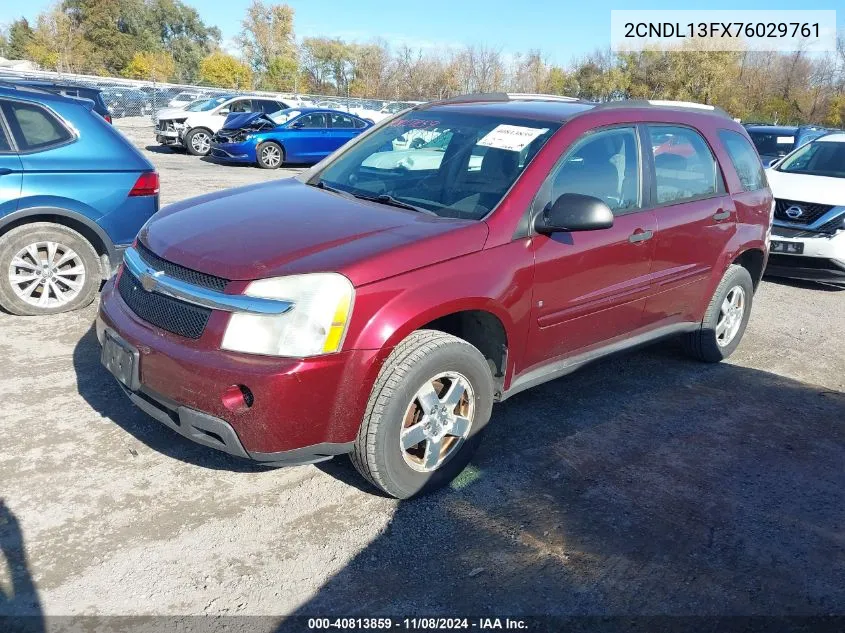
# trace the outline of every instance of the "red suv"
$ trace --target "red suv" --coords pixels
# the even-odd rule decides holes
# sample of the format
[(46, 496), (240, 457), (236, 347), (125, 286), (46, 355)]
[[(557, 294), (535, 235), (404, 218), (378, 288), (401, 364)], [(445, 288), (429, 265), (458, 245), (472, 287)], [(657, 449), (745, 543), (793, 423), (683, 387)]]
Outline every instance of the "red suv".
[(348, 452), (364, 477), (392, 496), (404, 498), (445, 485), (467, 465), (490, 418), (493, 404), (608, 354), (671, 335), (680, 335), (692, 357), (714, 363), (730, 355), (741, 340), (766, 259), (773, 198), (747, 132), (719, 110), (697, 104), (625, 102), (598, 105), (564, 98), (488, 95), (422, 105), (381, 123), (298, 177), (205, 195), (169, 206), (145, 224), (118, 273), (105, 287), (97, 326), (103, 361), (136, 405), (175, 431), (199, 443), (236, 455), (272, 465), (312, 463)]

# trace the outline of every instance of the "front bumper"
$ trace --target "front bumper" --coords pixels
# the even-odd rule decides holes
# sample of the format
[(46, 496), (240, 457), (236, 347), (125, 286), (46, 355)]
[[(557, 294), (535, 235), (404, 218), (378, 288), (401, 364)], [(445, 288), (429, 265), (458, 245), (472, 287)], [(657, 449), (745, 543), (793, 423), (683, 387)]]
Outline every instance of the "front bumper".
[(772, 230), (771, 240), (803, 244), (803, 254), (770, 253), (765, 275), (815, 281), (845, 283), (845, 230), (840, 230), (834, 234), (812, 233), (775, 225)]
[[(98, 333), (108, 327), (138, 351), (140, 388), (128, 394), (133, 402), (154, 418), (191, 440), (234, 455), (272, 464), (310, 463), (349, 451), (357, 433), (379, 362), (378, 350), (354, 350), (308, 359), (277, 358), (228, 352), (218, 348), (229, 314), (214, 310), (202, 338), (191, 340), (161, 330), (142, 320), (131, 311), (117, 292), (114, 278), (104, 286), (97, 325)], [(252, 405), (234, 410), (228, 407), (222, 396), (228, 389), (243, 385), (254, 395)]]
[(180, 146), (183, 145), (183, 134), (184, 130), (171, 128), (163, 128), (158, 124), (154, 130), (156, 138), (156, 141), (160, 144), (171, 146), (176, 145)]
[(254, 148), (242, 143), (225, 143), (213, 142), (209, 156), (230, 162), (251, 163), (257, 162), (256, 160)]
[(297, 449), (272, 453), (247, 452), (233, 426), (224, 420), (190, 408), (182, 406), (171, 400), (142, 388), (134, 392), (124, 387), (122, 388), (132, 402), (143, 411), (172, 430), (192, 441), (225, 452), (234, 456), (260, 462), (269, 466), (281, 466), (311, 464), (328, 460), (337, 455), (348, 453), (352, 448), (352, 443), (323, 443)]

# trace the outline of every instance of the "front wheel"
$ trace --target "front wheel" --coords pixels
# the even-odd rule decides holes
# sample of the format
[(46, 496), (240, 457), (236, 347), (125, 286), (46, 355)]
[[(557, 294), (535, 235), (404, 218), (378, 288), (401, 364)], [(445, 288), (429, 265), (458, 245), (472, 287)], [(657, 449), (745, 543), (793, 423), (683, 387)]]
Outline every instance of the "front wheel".
[(82, 235), (70, 228), (52, 223), (39, 222), (17, 227), (0, 237), (0, 306), (12, 314), (30, 316), (57, 313), (78, 309), (89, 305), (96, 296), (101, 279), (98, 255), (92, 246)]
[(273, 142), (265, 142), (258, 145), (256, 149), (256, 156), (258, 166), (264, 169), (275, 169), (281, 166), (284, 161), (284, 151), (281, 146)]
[(191, 155), (198, 156), (205, 156), (210, 152), (212, 135), (210, 131), (204, 128), (196, 128), (189, 131), (186, 135), (184, 141), (186, 149)]
[(492, 409), (494, 386), (490, 367), (479, 350), (464, 340), (439, 331), (420, 330), (413, 333), (396, 347), (383, 366), (372, 392), (351, 456), (356, 469), (373, 484), (391, 496), (402, 499), (433, 491), (448, 484), (466, 467), (481, 439), (481, 432), (489, 420)]
[(718, 362), (730, 356), (738, 346), (746, 328), (751, 311), (754, 289), (751, 277), (747, 269), (738, 265), (731, 265), (726, 271), (711, 300), (701, 324), (696, 330), (685, 335), (682, 340), (685, 351), (696, 359), (708, 362)]

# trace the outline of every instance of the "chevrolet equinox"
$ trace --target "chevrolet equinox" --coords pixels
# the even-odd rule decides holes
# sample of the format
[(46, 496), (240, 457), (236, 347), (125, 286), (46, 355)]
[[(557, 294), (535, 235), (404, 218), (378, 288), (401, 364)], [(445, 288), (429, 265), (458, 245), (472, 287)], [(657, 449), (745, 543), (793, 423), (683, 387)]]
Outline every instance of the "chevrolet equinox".
[[(446, 485), (466, 466), (481, 439), (494, 404), (608, 354), (669, 336), (680, 336), (689, 355), (704, 362), (717, 362), (731, 355), (742, 338), (766, 260), (773, 204), (762, 166), (745, 130), (713, 106), (675, 102), (588, 103), (566, 98), (501, 94), (466, 97), (416, 106), (378, 124), (296, 178), (216, 192), (170, 205), (148, 221), (104, 290), (96, 327), (104, 363), (138, 408), (195, 442), (268, 465), (315, 463), (347, 452), (365, 479), (392, 496), (405, 498)], [(396, 150), (392, 141), (416, 136), (426, 141)]]

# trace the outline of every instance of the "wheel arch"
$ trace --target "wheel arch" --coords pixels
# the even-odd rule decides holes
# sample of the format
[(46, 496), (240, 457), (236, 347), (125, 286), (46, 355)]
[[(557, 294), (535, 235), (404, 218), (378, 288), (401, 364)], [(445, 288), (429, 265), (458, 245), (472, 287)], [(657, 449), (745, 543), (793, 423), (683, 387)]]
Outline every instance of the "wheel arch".
[(37, 222), (49, 222), (70, 228), (81, 234), (93, 246), (99, 257), (102, 277), (107, 278), (110, 271), (111, 262), (116, 261), (116, 251), (112, 242), (105, 230), (92, 220), (84, 215), (70, 210), (57, 207), (35, 207), (19, 210), (0, 218), (0, 237), (16, 227)]
[(457, 300), (433, 306), (428, 309), (415, 313), (409, 318), (396, 322), (391, 316), (399, 312), (384, 313), (371, 321), (369, 326), (356, 336), (355, 347), (366, 349), (382, 349), (384, 359), (393, 348), (415, 331), (422, 329), (432, 329), (455, 335), (475, 346), (488, 360), (497, 390), (502, 390), (512, 368), (513, 355), (508, 352), (513, 343), (513, 324), (507, 311), (490, 298), (477, 297)]
[(745, 267), (751, 276), (754, 289), (756, 291), (761, 280), (765, 269), (766, 259), (766, 254), (761, 248), (748, 248), (737, 255), (731, 263)]

